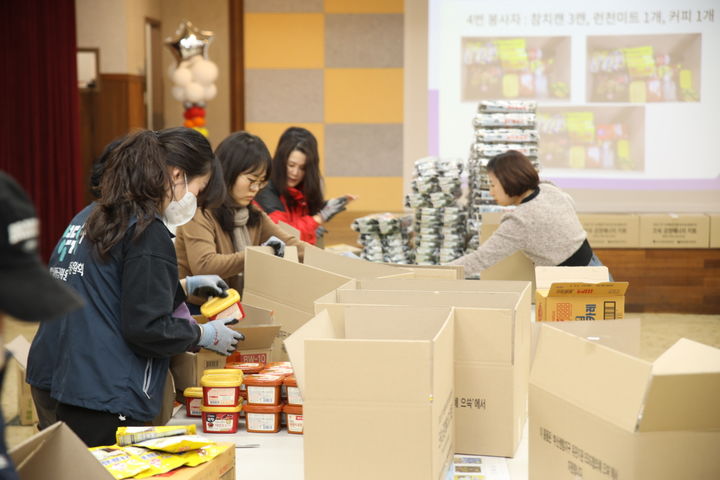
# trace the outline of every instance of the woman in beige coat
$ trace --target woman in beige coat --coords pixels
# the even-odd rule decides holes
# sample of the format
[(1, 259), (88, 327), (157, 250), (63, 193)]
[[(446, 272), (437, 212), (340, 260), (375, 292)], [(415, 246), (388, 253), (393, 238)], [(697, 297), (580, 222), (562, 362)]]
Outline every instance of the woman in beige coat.
[[(271, 156), (264, 142), (255, 135), (243, 131), (233, 133), (218, 146), (215, 153), (222, 166), (227, 193), (224, 203), (217, 209), (198, 209), (193, 219), (188, 223), (178, 228), (175, 243), (180, 278), (193, 275), (216, 274), (223, 278), (230, 287), (242, 292), (245, 255), (245, 247), (269, 243), (277, 247), (283, 244), (298, 246), (300, 259), (303, 254), (303, 243), (295, 237), (284, 233), (268, 216), (252, 203), (256, 194), (266, 184), (270, 174)], [(187, 304), (193, 314), (199, 313), (199, 305), (205, 300), (189, 296)]]

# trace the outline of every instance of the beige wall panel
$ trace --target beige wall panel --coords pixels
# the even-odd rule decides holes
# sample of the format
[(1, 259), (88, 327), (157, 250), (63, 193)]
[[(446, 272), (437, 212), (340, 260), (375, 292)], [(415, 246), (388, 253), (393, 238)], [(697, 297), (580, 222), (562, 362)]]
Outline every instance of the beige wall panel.
[(250, 13), (281, 12), (323, 12), (323, 0), (244, 0), (244, 11)]
[(246, 122), (323, 122), (323, 71), (319, 69), (294, 69), (290, 70), (276, 69), (248, 69), (245, 73), (245, 80)]
[(325, 124), (325, 175), (335, 177), (398, 177), (402, 175), (402, 124)]
[(86, 48), (91, 47), (100, 49), (100, 73), (138, 73), (136, 72), (128, 72), (128, 50), (127, 46), (128, 36), (126, 25), (128, 21), (125, 2), (113, 0), (76, 0), (75, 5), (77, 46)]
[[(218, 66), (219, 76), (215, 83), (218, 92), (216, 97), (208, 103), (206, 120), (211, 144), (214, 149), (230, 132), (230, 86), (228, 0), (197, 1), (193, 0), (161, 0), (162, 39), (173, 36), (181, 21), (187, 19), (200, 29), (214, 31), (214, 39), (209, 48), (209, 58)], [(175, 61), (170, 50), (166, 46), (163, 50), (163, 60), (165, 80), (164, 89), (165, 121), (166, 127), (181, 126), (184, 119), (182, 115), (184, 110), (183, 105), (171, 96), (172, 82), (168, 77), (167, 70)]]
[(403, 66), (403, 14), (327, 14), (325, 22), (325, 59), (326, 67), (335, 68), (390, 68)]
[(126, 4), (127, 18), (128, 46), (127, 50), (128, 54), (127, 62), (128, 60), (127, 72), (132, 74), (141, 75), (145, 75), (145, 27), (146, 17), (152, 18), (156, 20), (160, 20), (161, 12), (161, 0), (127, 0)]

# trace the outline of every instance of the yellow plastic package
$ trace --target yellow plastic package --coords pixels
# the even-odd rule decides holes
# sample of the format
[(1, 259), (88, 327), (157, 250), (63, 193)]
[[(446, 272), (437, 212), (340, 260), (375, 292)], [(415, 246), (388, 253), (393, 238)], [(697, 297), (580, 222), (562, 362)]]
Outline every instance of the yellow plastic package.
[(180, 453), (201, 448), (215, 443), (214, 442), (198, 435), (181, 435), (177, 436), (151, 439), (133, 445), (136, 446), (172, 453)]
[(114, 478), (119, 480), (122, 479), (131, 478), (140, 473), (150, 469), (150, 464), (140, 459), (129, 454), (117, 446), (102, 446), (89, 448), (89, 450)]
[(117, 445), (122, 446), (129, 445), (156, 438), (160, 438), (179, 435), (194, 435), (196, 432), (196, 426), (192, 424), (190, 425), (167, 426), (129, 427), (119, 427), (116, 431), (116, 439)]
[(212, 444), (199, 449), (186, 452), (181, 454), (185, 462), (185, 466), (194, 467), (207, 462), (211, 460), (229, 448), (227, 445), (222, 445)]
[(140, 473), (132, 478), (140, 479), (166, 473), (177, 468), (185, 465), (186, 461), (181, 454), (173, 454), (132, 446), (126, 446), (122, 449), (132, 456), (140, 459), (150, 465), (150, 468)]

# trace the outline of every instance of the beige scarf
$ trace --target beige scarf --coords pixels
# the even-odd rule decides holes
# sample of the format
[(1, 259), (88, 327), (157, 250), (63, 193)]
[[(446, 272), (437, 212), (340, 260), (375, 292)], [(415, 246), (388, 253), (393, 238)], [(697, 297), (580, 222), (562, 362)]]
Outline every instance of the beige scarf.
[(235, 210), (234, 222), (233, 241), (236, 252), (244, 252), (245, 248), (246, 247), (251, 245), (251, 239), (249, 231), (247, 227), (247, 223), (249, 216), (249, 212), (248, 208), (239, 208)]

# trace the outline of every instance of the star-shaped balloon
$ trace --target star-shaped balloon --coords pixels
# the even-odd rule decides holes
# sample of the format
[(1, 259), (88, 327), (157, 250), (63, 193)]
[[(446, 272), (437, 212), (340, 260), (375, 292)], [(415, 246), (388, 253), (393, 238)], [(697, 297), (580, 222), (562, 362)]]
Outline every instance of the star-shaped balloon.
[(194, 26), (190, 21), (184, 20), (177, 29), (174, 37), (167, 38), (165, 43), (170, 49), (177, 60), (178, 64), (197, 55), (201, 55), (207, 59), (208, 57), (208, 48), (214, 36), (213, 32), (209, 31), (203, 31)]

